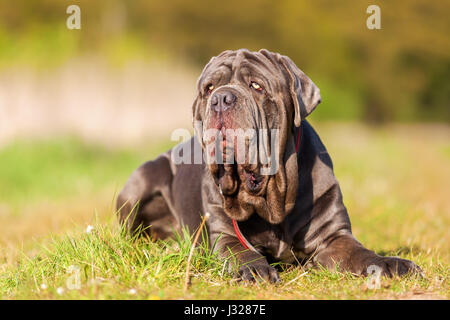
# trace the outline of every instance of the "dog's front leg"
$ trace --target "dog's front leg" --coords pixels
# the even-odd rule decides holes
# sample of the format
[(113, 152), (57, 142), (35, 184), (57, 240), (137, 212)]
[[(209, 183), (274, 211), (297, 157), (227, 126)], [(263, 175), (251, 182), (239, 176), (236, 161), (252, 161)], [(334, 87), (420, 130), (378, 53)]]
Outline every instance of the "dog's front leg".
[(367, 249), (350, 234), (345, 234), (337, 237), (333, 240), (323, 249), (319, 251), (313, 259), (314, 262), (333, 270), (337, 265), (341, 271), (348, 271), (355, 274), (366, 276), (376, 269), (379, 270), (380, 275), (391, 277), (396, 275), (417, 274), (422, 275), (422, 270), (416, 264), (411, 261), (397, 257), (387, 257), (378, 255), (374, 252)]
[(222, 259), (226, 260), (229, 272), (231, 273), (241, 280), (248, 281), (263, 280), (274, 283), (279, 282), (280, 280), (277, 270), (269, 265), (266, 258), (261, 254), (250, 249), (245, 248), (236, 236), (222, 233), (211, 233), (211, 243), (215, 245), (214, 249)]

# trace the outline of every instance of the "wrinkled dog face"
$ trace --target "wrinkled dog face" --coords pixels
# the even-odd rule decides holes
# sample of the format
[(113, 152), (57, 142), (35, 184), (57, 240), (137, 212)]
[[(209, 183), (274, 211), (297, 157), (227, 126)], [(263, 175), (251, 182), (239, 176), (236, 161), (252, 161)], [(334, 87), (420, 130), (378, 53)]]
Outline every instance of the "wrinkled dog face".
[(270, 223), (280, 223), (293, 208), (298, 183), (297, 160), (293, 130), (316, 106), (320, 101), (319, 89), (295, 65), (289, 58), (263, 49), (256, 53), (243, 49), (235, 51), (226, 51), (211, 59), (204, 69), (198, 81), (198, 95), (193, 105), (194, 127), (204, 149), (209, 170), (223, 198), (223, 208), (230, 217), (239, 221), (246, 220), (255, 212)]

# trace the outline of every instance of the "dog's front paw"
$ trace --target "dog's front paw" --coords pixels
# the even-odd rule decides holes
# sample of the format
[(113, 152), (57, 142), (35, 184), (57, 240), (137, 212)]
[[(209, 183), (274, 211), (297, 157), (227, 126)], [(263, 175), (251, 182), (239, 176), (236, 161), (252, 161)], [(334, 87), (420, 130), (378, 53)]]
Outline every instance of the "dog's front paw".
[(237, 273), (237, 277), (241, 280), (246, 281), (256, 281), (263, 280), (272, 283), (276, 283), (280, 282), (280, 278), (278, 273), (276, 269), (270, 265), (260, 263), (262, 264), (248, 264), (240, 266)]
[(398, 276), (411, 275), (415, 275), (424, 276), (423, 272), (420, 267), (413, 262), (409, 260), (404, 259), (397, 257), (386, 257), (378, 256), (378, 257), (368, 263), (367, 262), (367, 267), (363, 274), (367, 276), (374, 273), (378, 274), (382, 276), (392, 277), (398, 275)]

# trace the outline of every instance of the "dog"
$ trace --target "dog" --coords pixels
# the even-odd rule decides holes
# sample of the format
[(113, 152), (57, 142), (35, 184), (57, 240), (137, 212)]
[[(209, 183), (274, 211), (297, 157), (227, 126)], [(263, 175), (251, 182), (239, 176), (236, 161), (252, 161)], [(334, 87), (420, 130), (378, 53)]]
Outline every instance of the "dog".
[[(380, 256), (364, 247), (352, 234), (350, 221), (329, 154), (314, 129), (305, 119), (321, 101), (320, 90), (295, 64), (289, 57), (263, 49), (257, 52), (242, 49), (234, 51), (225, 51), (209, 60), (197, 82), (197, 94), (192, 108), (195, 136), (151, 161), (145, 163), (133, 173), (118, 196), (117, 205), (120, 220), (130, 232), (144, 231), (154, 239), (163, 239), (186, 227), (191, 233), (198, 228), (206, 212), (210, 215), (206, 223), (209, 240), (220, 257), (229, 261), (229, 270), (239, 279), (251, 281), (259, 278), (272, 282), (280, 281), (278, 271), (269, 264), (278, 261), (289, 263), (300, 262), (308, 267), (321, 265), (332, 270), (348, 271), (354, 274), (366, 276), (371, 268), (378, 268), (381, 274), (389, 277), (421, 272), (420, 268), (411, 261), (395, 257)], [(265, 147), (266, 154), (270, 154), (271, 164), (256, 161), (250, 162), (248, 155), (240, 162), (210, 160), (237, 160), (233, 153), (236, 149), (225, 136), (230, 131), (249, 130), (256, 133), (270, 132), (263, 140), (272, 140)], [(200, 150), (207, 153), (198, 160), (190, 150)], [(245, 151), (253, 139), (250, 135), (244, 138), (243, 144)], [(223, 134), (214, 139), (206, 133), (211, 130)], [(189, 161), (174, 161), (181, 156)], [(265, 149), (259, 145), (256, 150)]]

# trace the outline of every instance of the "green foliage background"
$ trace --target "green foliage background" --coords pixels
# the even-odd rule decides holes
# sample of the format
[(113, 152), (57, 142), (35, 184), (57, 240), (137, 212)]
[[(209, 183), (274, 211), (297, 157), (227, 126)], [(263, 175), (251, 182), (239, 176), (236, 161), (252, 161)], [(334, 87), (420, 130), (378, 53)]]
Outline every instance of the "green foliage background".
[[(324, 93), (323, 106), (312, 116), (321, 119), (345, 120), (352, 119), (378, 122), (393, 121), (450, 121), (450, 40), (448, 36), (450, 29), (450, 1), (411, 0), (343, 1), (318, 0), (312, 1), (289, 0), (217, 1), (206, 0), (186, 1), (179, 0), (161, 1), (136, 0), (132, 1), (112, 0), (16, 0), (0, 2), (0, 68), (6, 68), (15, 64), (47, 68), (79, 55), (102, 55), (116, 66), (134, 57), (143, 57), (157, 61), (161, 59), (181, 59), (200, 68), (213, 56), (225, 49), (249, 48), (254, 50), (265, 48), (288, 55), (317, 83)], [(66, 28), (66, 9), (72, 3), (81, 7), (82, 29), (70, 31)], [(366, 29), (367, 7), (375, 3), (381, 7), (381, 30)]]

